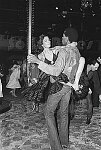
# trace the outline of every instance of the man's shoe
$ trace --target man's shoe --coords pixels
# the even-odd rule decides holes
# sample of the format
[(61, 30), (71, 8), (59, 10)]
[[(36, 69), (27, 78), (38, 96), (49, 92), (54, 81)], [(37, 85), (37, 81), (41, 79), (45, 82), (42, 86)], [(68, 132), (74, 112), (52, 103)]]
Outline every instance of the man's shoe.
[(65, 150), (69, 149), (68, 148), (68, 146), (64, 145), (62, 145), (62, 149)]
[(87, 118), (86, 124), (89, 125), (91, 123), (91, 119)]

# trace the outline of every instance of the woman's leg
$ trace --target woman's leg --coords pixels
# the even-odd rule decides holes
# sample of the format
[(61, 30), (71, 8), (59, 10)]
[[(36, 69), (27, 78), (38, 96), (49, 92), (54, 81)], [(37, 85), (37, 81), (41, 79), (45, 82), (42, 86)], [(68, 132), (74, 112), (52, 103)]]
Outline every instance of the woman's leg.
[(15, 93), (16, 89), (13, 89), (11, 92), (12, 96), (17, 97)]
[(90, 124), (93, 113), (93, 107), (92, 103), (91, 94), (88, 93), (87, 98), (87, 119), (86, 124)]
[(70, 99), (68, 111), (68, 115), (69, 115), (71, 121), (74, 117), (75, 115), (75, 103), (73, 99)]

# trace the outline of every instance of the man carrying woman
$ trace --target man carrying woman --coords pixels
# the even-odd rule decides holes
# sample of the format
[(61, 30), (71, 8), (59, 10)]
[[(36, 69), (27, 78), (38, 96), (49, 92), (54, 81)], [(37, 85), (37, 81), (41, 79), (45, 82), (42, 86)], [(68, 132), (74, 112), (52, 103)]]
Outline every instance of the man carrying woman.
[[(68, 146), (69, 138), (69, 132), (68, 125), (69, 127), (68, 116), (68, 108), (71, 92), (71, 87), (67, 85), (62, 84), (62, 82), (66, 82), (60, 79), (60, 77), (57, 81), (58, 76), (62, 74), (61, 73), (66, 77), (68, 78), (69, 82), (73, 84), (75, 80), (74, 88), (77, 88), (78, 86), (78, 80), (76, 82), (75, 79), (76, 75), (79, 64), (80, 58), (80, 54), (76, 46), (77, 46), (76, 40), (78, 40), (73, 37), (74, 32), (70, 33), (67, 28), (63, 34), (62, 41), (64, 45), (64, 46), (57, 47), (58, 49), (58, 53), (56, 61), (52, 64), (48, 64), (42, 61), (35, 56), (33, 55), (29, 55), (28, 58), (28, 62), (30, 63), (34, 63), (38, 64), (38, 68), (45, 73), (50, 76), (50, 80), (51, 84), (48, 94), (49, 94), (46, 104), (45, 112), (45, 116), (47, 124), (50, 141), (51, 149), (54, 150), (61, 150), (66, 147)], [(58, 105), (59, 103), (60, 109), (59, 107), (60, 116), (60, 120), (57, 129), (56, 122), (54, 115)], [(79, 78), (83, 69), (77, 74), (79, 75), (77, 79), (80, 79)], [(82, 69), (84, 66), (85, 61), (83, 61)]]

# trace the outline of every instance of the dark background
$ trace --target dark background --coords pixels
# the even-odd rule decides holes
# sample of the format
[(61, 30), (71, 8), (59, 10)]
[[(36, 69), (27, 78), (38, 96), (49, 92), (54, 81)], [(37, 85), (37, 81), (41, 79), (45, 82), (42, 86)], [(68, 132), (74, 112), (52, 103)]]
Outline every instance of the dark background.
[[(82, 9), (82, 5), (81, 4), (82, 0), (34, 0), (35, 1), (34, 18), (34, 22), (33, 26), (34, 30), (34, 35), (37, 36), (44, 32), (53, 32), (51, 33), (56, 34), (59, 36), (63, 32), (64, 28), (68, 27), (71, 23), (72, 27), (73, 27), (77, 29), (80, 35), (81, 37), (82, 35), (82, 31), (83, 33), (84, 38), (88, 39), (89, 38), (97, 39), (101, 39), (101, 7), (99, 4), (99, 0), (92, 0), (92, 8), (87, 7), (86, 9)], [(20, 35), (26, 35), (27, 29), (27, 17), (26, 12), (28, 0), (0, 0), (0, 33)], [(65, 11), (68, 13), (65, 15), (63, 15), (63, 11)], [(55, 8), (58, 7), (58, 9)]]
[[(83, 0), (33, 0), (33, 2), (35, 1), (33, 10), (33, 14), (32, 19), (33, 19), (32, 26), (32, 30), (33, 36), (38, 36), (43, 33), (47, 33), (52, 37), (56, 36), (61, 38), (63, 32), (65, 28), (71, 27), (75, 28), (78, 32), (79, 38), (78, 40), (82, 40), (86, 41), (93, 40), (95, 45), (96, 45), (96, 42), (101, 40), (101, 0), (92, 0), (92, 6), (91, 8), (88, 4), (88, 7), (83, 7), (82, 4)], [(0, 51), (0, 55), (4, 56), (13, 55), (13, 53), (19, 57), (21, 57), (21, 55), (27, 54), (27, 45), (28, 25), (28, 13), (27, 15), (28, 9), (28, 0), (0, 0), (0, 34), (8, 35), (13, 36), (24, 36), (26, 40), (26, 49), (23, 51), (18, 51), (8, 52), (8, 48), (5, 52), (1, 50)], [(91, 52), (96, 53), (97, 51), (96, 46), (95, 46)]]
[[(35, 21), (35, 33), (38, 34), (38, 33), (48, 31), (61, 36), (62, 31), (63, 33), (64, 28), (68, 27), (71, 23), (72, 27), (73, 27), (77, 29), (80, 38), (83, 36), (84, 39), (101, 39), (101, 11), (99, 3), (99, 0), (92, 0), (92, 8), (87, 7), (86, 9), (82, 9), (82, 5), (81, 4), (82, 0), (43, 0), (37, 0), (36, 2)], [(63, 15), (63, 11), (67, 11), (67, 15)], [(58, 7), (58, 10), (55, 8)]]

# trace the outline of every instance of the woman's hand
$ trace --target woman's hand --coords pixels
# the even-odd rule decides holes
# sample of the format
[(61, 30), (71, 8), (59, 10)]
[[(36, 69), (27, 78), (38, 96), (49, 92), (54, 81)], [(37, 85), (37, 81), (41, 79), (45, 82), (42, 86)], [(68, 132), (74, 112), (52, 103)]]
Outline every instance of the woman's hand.
[(34, 63), (39, 64), (40, 62), (40, 61), (35, 55), (31, 54), (27, 56), (27, 59), (29, 63)]

